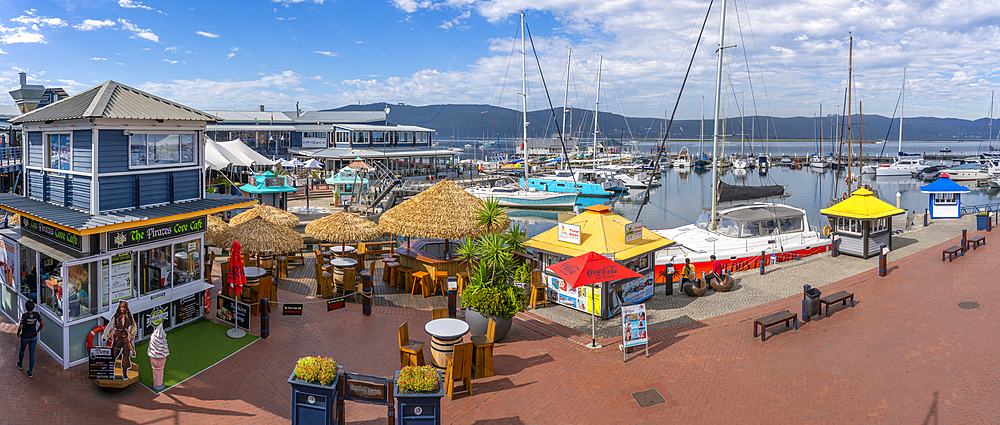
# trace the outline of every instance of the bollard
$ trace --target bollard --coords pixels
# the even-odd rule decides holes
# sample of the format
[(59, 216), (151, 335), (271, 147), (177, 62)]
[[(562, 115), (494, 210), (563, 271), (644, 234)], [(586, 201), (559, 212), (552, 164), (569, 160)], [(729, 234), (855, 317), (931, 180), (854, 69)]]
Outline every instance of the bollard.
[(966, 250), (967, 252), (968, 248), (967, 242), (968, 244), (967, 235), (967, 230), (963, 228), (962, 232), (961, 247), (962, 251), (962, 255), (963, 257)]
[(450, 318), (457, 318), (457, 290), (458, 286), (457, 281), (457, 277), (447, 277), (447, 288), (448, 290), (447, 295), (448, 313)]
[(269, 303), (267, 298), (262, 298), (259, 303), (259, 310), (261, 323), (260, 328), (260, 338), (265, 339), (269, 338), (269, 316), (270, 310)]
[(929, 212), (929, 210), (925, 208), (924, 221), (924, 222), (923, 226), (926, 227), (928, 226)]
[(986, 222), (987, 226), (986, 230), (987, 232), (991, 232), (992, 228), (992, 220), (990, 219), (990, 215), (987, 211), (987, 218)]
[(370, 272), (366, 271), (361, 271), (361, 284), (362, 306), (362, 311), (364, 316), (370, 316), (372, 312), (372, 299), (373, 293), (372, 278)]
[(759, 262), (760, 270), (760, 275), (765, 275), (766, 252), (762, 250), (761, 255)]
[(673, 263), (668, 263), (663, 273), (666, 281), (665, 295), (672, 295), (673, 293), (674, 276), (675, 272)]
[(887, 273), (887, 247), (884, 245), (880, 246), (879, 261), (879, 277), (886, 277)]

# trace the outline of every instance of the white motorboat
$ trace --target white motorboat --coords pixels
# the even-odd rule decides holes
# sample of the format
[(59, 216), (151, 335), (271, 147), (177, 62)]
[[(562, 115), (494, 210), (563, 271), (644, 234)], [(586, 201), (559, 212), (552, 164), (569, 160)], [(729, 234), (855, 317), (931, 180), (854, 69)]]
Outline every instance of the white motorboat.
[(826, 168), (830, 165), (828, 161), (821, 155), (817, 155), (810, 156), (810, 167), (815, 168)]
[(745, 158), (741, 157), (737, 157), (732, 160), (732, 166), (734, 169), (743, 170), (747, 168), (748, 168), (749, 164), (748, 160)]
[(686, 146), (681, 149), (677, 157), (677, 158), (672, 161), (672, 166), (682, 168), (688, 168), (692, 166), (691, 156)]
[(973, 162), (942, 170), (941, 169), (941, 174), (947, 174), (952, 181), (969, 181), (990, 179), (991, 176), (987, 171), (983, 169), (981, 164)]
[(901, 152), (901, 156), (893, 164), (875, 167), (875, 174), (877, 177), (888, 176), (910, 176), (917, 173), (928, 167), (922, 155), (906, 155)]
[(577, 199), (577, 194), (554, 192), (545, 192), (532, 189), (524, 190), (514, 185), (497, 187), (475, 187), (466, 189), (466, 191), (483, 200), (494, 198), (504, 207), (549, 209), (572, 209)]

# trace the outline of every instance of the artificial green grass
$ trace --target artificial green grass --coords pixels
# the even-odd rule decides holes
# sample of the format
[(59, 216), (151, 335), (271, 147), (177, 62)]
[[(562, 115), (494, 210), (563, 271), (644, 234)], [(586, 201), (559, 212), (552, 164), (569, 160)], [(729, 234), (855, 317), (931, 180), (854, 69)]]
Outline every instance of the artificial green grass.
[[(209, 320), (201, 319), (193, 323), (167, 332), (169, 352), (164, 369), (164, 384), (167, 389), (208, 368), (258, 339), (258, 337), (247, 333), (245, 337), (238, 339), (229, 338), (225, 333), (230, 327)], [(148, 340), (135, 344), (136, 355), (132, 362), (139, 372), (139, 382), (152, 390), (152, 371), (149, 358), (147, 354)]]

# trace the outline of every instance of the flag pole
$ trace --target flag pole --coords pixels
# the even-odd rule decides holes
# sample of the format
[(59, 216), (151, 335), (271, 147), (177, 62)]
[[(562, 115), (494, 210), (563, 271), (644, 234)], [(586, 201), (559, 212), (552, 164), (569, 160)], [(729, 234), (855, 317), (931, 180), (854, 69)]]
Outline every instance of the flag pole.
[(592, 285), (591, 296), (591, 302), (592, 324), (592, 343), (590, 348), (595, 349), (600, 347), (596, 343), (596, 317), (595, 313), (596, 311), (596, 307), (594, 304), (594, 293), (597, 284), (596, 283)]

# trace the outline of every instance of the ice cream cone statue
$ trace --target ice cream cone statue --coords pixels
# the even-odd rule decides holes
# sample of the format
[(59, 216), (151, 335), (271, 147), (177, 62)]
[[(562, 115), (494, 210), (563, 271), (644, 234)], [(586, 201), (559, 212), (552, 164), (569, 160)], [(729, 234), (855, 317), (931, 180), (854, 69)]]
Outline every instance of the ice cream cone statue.
[(169, 354), (169, 349), (165, 333), (161, 322), (155, 329), (150, 339), (147, 353), (150, 359), (153, 375), (153, 391), (162, 391), (165, 387), (163, 384), (163, 374), (166, 358)]

